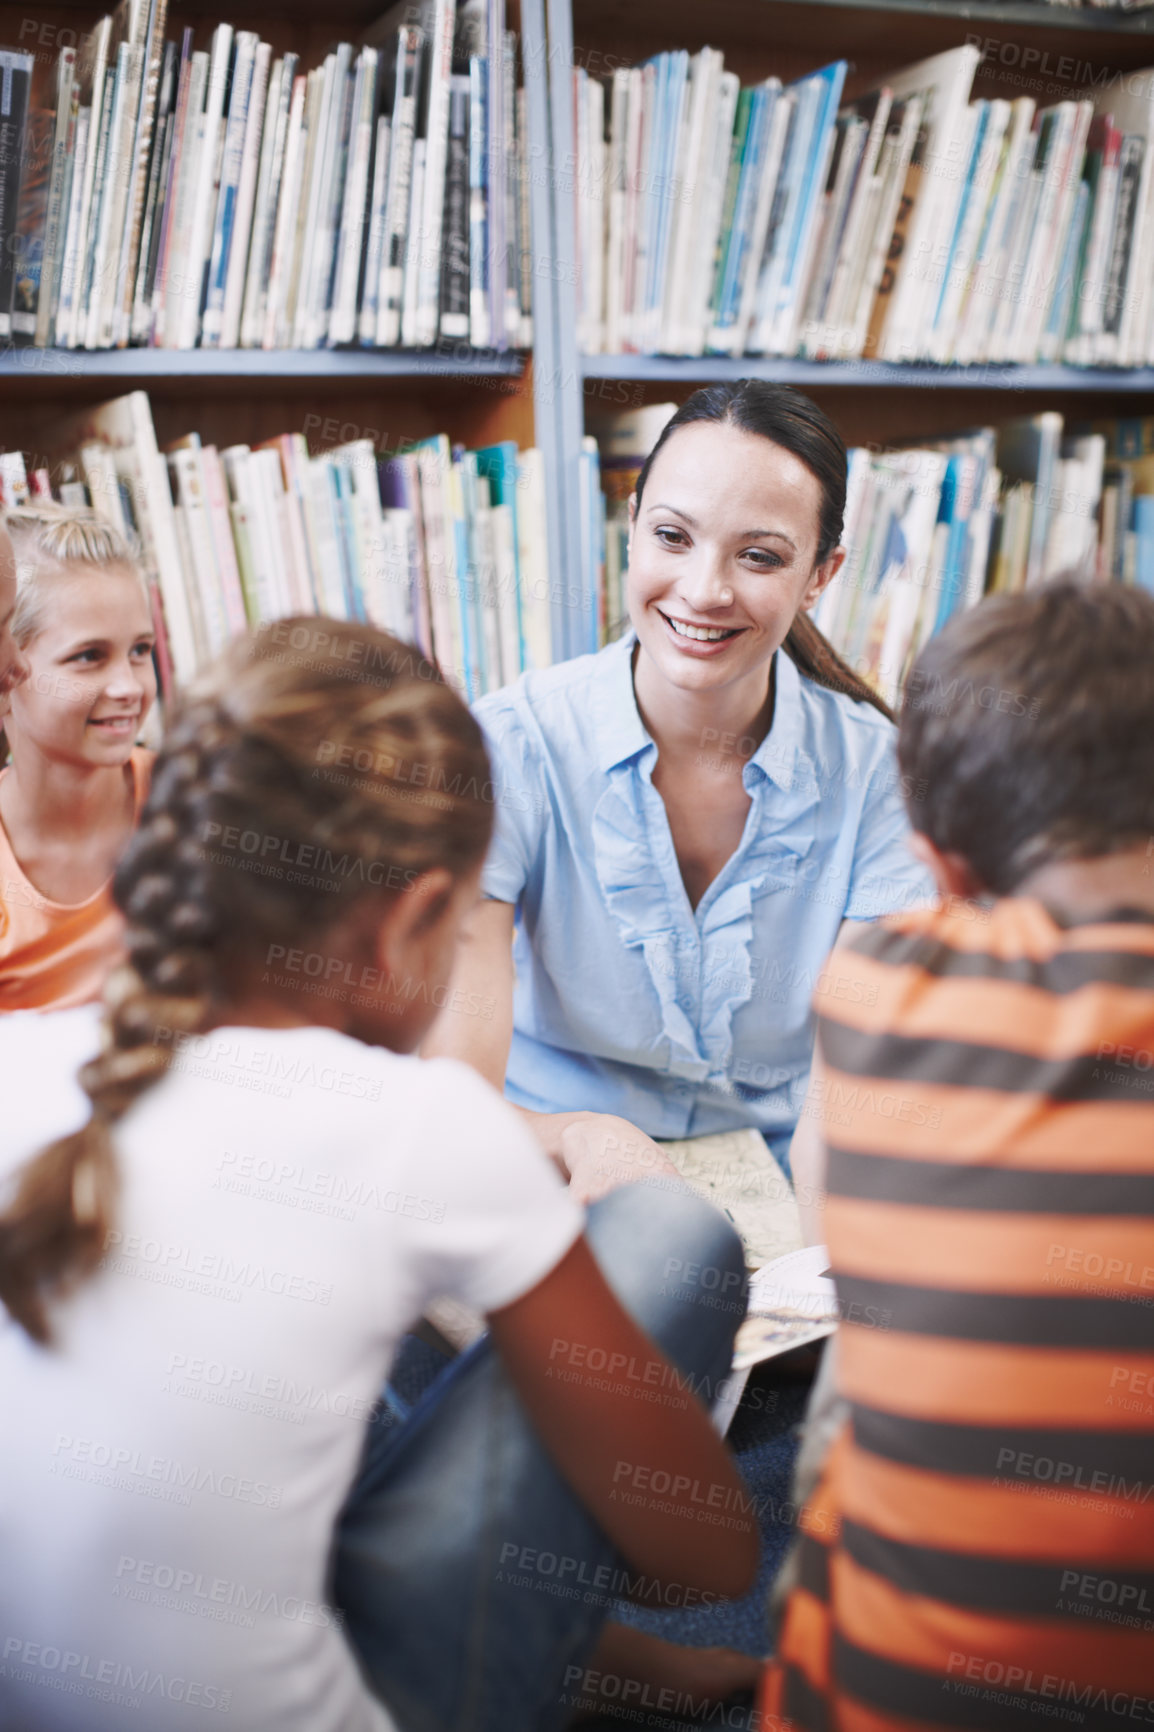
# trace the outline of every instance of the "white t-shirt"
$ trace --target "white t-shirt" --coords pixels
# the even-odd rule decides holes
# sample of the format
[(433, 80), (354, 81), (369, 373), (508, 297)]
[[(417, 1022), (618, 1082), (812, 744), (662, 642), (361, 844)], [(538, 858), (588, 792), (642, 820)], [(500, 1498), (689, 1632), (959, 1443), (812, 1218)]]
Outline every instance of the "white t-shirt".
[[(582, 1213), (513, 1111), (465, 1065), (396, 1056), (325, 1029), (222, 1028), (185, 1044), (168, 1074), (136, 1103), (115, 1131), (122, 1186), (113, 1240), (100, 1271), (56, 1312), (56, 1345), (39, 1349), (6, 1317), (0, 1327), (0, 1723), (35, 1728), (160, 1732), (222, 1724), (253, 1732), (382, 1732), (393, 1723), (365, 1688), (337, 1617), (323, 1600), (333, 1524), (355, 1474), (369, 1414), (402, 1334), (437, 1295), (489, 1312), (516, 1300), (555, 1266), (582, 1230)], [(0, 1192), (28, 1154), (87, 1118), (74, 1069), (96, 1046), (96, 1010), (88, 1009), (0, 1019)]]

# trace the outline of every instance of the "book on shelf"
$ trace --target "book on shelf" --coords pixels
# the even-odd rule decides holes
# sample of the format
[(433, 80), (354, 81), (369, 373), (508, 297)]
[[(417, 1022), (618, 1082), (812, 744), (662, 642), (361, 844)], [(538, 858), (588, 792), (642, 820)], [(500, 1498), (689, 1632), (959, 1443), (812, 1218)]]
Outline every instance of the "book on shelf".
[(775, 77), (742, 89), (717, 50), (667, 51), (601, 81), (579, 68), (574, 74), (573, 198), (579, 343), (585, 352), (801, 356), (818, 360), (1141, 367), (1154, 362), (1154, 69), (1100, 84), (1044, 107), (1031, 96), (972, 98), (981, 51), (972, 42), (888, 74), (866, 94), (842, 100), (846, 63), (837, 60), (785, 86)]
[[(545, 526), (544, 468), (539, 453), (505, 441), (472, 452), (440, 435), (383, 458), (368, 438), (312, 453), (301, 433), (285, 433), (254, 447), (239, 442), (221, 450), (192, 431), (159, 449), (147, 394), (136, 392), (63, 418), (45, 442), (50, 465), (32, 472), (37, 491), (65, 503), (89, 505), (138, 543), (162, 630), (161, 663), (180, 684), (245, 628), (300, 613), (363, 620), (419, 645), (469, 701), (553, 660)], [(23, 457), (17, 452), (0, 455), (0, 504), (22, 503), (30, 488)]]
[(48, 109), (30, 108), (26, 116), (15, 239), (15, 253), (10, 320), (13, 338), (28, 339), (35, 333), (43, 272), (44, 246), (52, 179), (57, 114)]
[(1121, 463), (1112, 474), (1106, 463), (1107, 440), (1101, 431), (1066, 427), (1062, 416), (1052, 411), (892, 452), (851, 450), (844, 538), (848, 559), (814, 609), (814, 621), (849, 663), (893, 704), (899, 700), (911, 663), (923, 644), (956, 612), (992, 593), (1017, 590), (1062, 576), (1086, 582), (1120, 579), (1154, 589), (1154, 565), (1140, 542), (1139, 498), (1154, 491), (1154, 464), (1141, 472), (1141, 459), (1129, 460), (1124, 501)]
[[(892, 449), (853, 447), (849, 452), (843, 538), (847, 559), (812, 611), (813, 620), (847, 662), (891, 704), (898, 702), (914, 656), (951, 616), (991, 593), (1010, 592), (1062, 576), (1086, 582), (1117, 580), (1154, 589), (1154, 415), (1068, 426), (1058, 412), (1047, 412)], [(607, 637), (624, 618), (628, 538), (627, 503), (642, 463), (675, 407), (670, 402), (601, 418), (599, 422), (606, 549), (602, 615)]]
[(339, 42), (311, 70), (251, 32), (222, 21), (199, 47), (192, 28), (167, 41), (168, 0), (124, 0), (75, 47), (63, 48), (52, 64), (0, 49), (0, 339), (98, 350), (131, 344), (175, 348), (473, 345), (501, 350), (531, 344), (531, 266), (527, 266), (527, 109), (517, 88), (518, 42), (506, 26), (504, 0), (425, 0), (415, 9), (404, 0), (355, 42)]
[(26, 148), (26, 134), (33, 66), (32, 56), (0, 48), (0, 337), (10, 337), (19, 223), (20, 191)]

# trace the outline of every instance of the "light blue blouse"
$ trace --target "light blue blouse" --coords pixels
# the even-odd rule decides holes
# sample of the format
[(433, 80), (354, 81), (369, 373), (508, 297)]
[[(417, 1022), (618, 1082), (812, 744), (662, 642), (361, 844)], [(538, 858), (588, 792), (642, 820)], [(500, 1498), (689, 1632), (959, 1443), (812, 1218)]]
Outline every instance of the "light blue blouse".
[(933, 884), (911, 854), (890, 725), (878, 712), (804, 679), (788, 655), (777, 653), (773, 727), (742, 773), (752, 804), (740, 845), (693, 910), (681, 878), (663, 800), (651, 781), (658, 751), (637, 710), (632, 681), (633, 634), (599, 652), (532, 673), (475, 705), (490, 748), (496, 792), (496, 832), (482, 880), (486, 896), (516, 904), (514, 1028), (506, 1087), (512, 1101), (540, 1112), (583, 1109), (619, 1114), (655, 1138), (677, 1138), (747, 1127), (758, 1128), (783, 1160), (805, 1093), (812, 1051), (812, 1001), (843, 918), (870, 919), (929, 898)]

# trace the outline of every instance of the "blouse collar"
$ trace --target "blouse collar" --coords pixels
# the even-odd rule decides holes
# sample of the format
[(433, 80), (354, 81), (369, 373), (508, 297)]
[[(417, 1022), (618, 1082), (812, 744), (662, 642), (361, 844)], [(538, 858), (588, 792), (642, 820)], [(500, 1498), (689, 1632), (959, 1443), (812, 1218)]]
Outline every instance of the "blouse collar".
[[(632, 677), (632, 654), (637, 638), (631, 630), (601, 652), (591, 689), (593, 737), (598, 767), (605, 774), (655, 745), (643, 722), (637, 706)], [(776, 685), (773, 724), (749, 764), (780, 789), (790, 792), (795, 786), (803, 729), (801, 676), (791, 658), (779, 650), (774, 659)]]

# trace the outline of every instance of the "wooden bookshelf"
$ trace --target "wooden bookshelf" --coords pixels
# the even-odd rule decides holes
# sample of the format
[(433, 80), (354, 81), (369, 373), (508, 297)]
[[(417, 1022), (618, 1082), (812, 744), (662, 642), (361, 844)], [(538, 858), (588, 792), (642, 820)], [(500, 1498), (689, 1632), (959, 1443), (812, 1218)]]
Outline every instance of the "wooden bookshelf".
[[(48, 450), (52, 425), (72, 411), (134, 389), (147, 390), (161, 444), (196, 429), (206, 441), (255, 443), (286, 431), (306, 429), (313, 449), (377, 433), (382, 454), (441, 431), (472, 448), (506, 439), (543, 449), (549, 509), (547, 523), (550, 571), (563, 563), (561, 446), (555, 431), (579, 382), (563, 375), (557, 359), (556, 317), (545, 266), (534, 275), (534, 347), (529, 357), (514, 351), (475, 352), (455, 342), (432, 350), (181, 350), (133, 348), (103, 351), (0, 349), (0, 449)], [(303, 70), (319, 64), (337, 40), (357, 41), (388, 6), (388, 0), (263, 0), (170, 0), (165, 34), (195, 28), (197, 48), (207, 47), (218, 21), (258, 31), (277, 53), (297, 51)], [(50, 3), (33, 11), (9, 0), (0, 4), (0, 43), (37, 55), (41, 68), (50, 70), (61, 46), (73, 45), (114, 4), (114, 0)], [(551, 162), (544, 0), (506, 0), (507, 26), (518, 33), (528, 102), (528, 139), (533, 163)], [(535, 261), (549, 260), (553, 228), (552, 175), (538, 172), (530, 180), (531, 232)], [(557, 602), (554, 630), (562, 643), (566, 610)]]
[(823, 384), (870, 389), (987, 390), (993, 391), (1154, 393), (1154, 368), (1120, 370), (1043, 365), (982, 365), (970, 367), (888, 363), (863, 360), (828, 362), (792, 358), (736, 357), (683, 357), (601, 354), (581, 356), (581, 368), (584, 379), (629, 379), (645, 381), (705, 383), (753, 376), (807, 388)]
[(774, 73), (787, 82), (838, 56), (852, 62), (845, 90), (849, 98), (872, 86), (881, 74), (980, 37), (997, 41), (1006, 58), (975, 76), (974, 96), (1021, 93), (1024, 79), (1043, 78), (1046, 100), (1056, 100), (1058, 88), (1154, 63), (1154, 10), (1122, 15), (1091, 7), (1066, 7), (1030, 0), (985, 5), (982, 0), (721, 0), (702, 7), (675, 0), (633, 0), (624, 8), (614, 0), (570, 0), (575, 62), (595, 72), (642, 61), (660, 50), (683, 46), (692, 53), (707, 45), (723, 50), (727, 66), (751, 83)]
[[(848, 98), (873, 87), (887, 71), (977, 39), (996, 42), (994, 63), (978, 67), (973, 97), (1034, 95), (1040, 107), (1069, 95), (1071, 88), (1154, 65), (1154, 11), (1126, 12), (1006, 0), (712, 0), (707, 9), (682, 0), (634, 0), (624, 9), (613, 0), (551, 0), (549, 11), (550, 66), (576, 64), (601, 77), (667, 49), (717, 47), (744, 84), (775, 74), (787, 83), (840, 56), (851, 62), (845, 93)], [(1072, 422), (1140, 412), (1154, 402), (1154, 367), (1134, 371), (1060, 366), (959, 366), (897, 365), (867, 360), (828, 363), (790, 358), (578, 354), (574, 273), (560, 270), (555, 291), (559, 375), (576, 379), (558, 433), (563, 495), (576, 498), (580, 437), (595, 427), (599, 413), (665, 400), (683, 401), (701, 383), (752, 376), (777, 380), (804, 388), (830, 412), (850, 444), (932, 436), (1050, 408), (1063, 409)], [(572, 83), (554, 72), (550, 81), (551, 127), (556, 161), (573, 133)], [(554, 257), (576, 260), (572, 202), (562, 197), (554, 201)], [(563, 581), (577, 582), (577, 564), (570, 535)]]
[[(1154, 64), (1154, 10), (1128, 13), (1007, 0), (712, 0), (708, 8), (670, 0), (524, 0), (509, 6), (509, 24), (520, 32), (533, 162), (548, 169), (531, 175), (534, 353), (343, 350), (282, 351), (133, 349), (96, 352), (16, 349), (0, 352), (0, 448), (33, 448), (62, 413), (132, 389), (147, 389), (161, 441), (196, 428), (207, 439), (256, 441), (290, 428), (306, 428), (317, 447), (379, 429), (383, 450), (441, 429), (472, 445), (508, 437), (543, 449), (548, 493), (550, 566), (559, 595), (581, 581), (576, 521), (579, 440), (600, 409), (687, 396), (701, 382), (752, 375), (798, 384), (823, 402), (852, 442), (916, 437), (1054, 406), (1083, 421), (1154, 400), (1154, 368), (1134, 372), (1037, 366), (964, 368), (775, 360), (578, 354), (576, 343), (573, 212), (563, 167), (573, 145), (571, 64), (602, 74), (670, 47), (718, 46), (744, 82), (774, 73), (788, 82), (840, 54), (854, 62), (846, 94), (869, 87), (886, 70), (980, 37), (1004, 44), (1002, 60), (979, 71), (974, 94), (1015, 96), (1041, 70), (1039, 101), (1054, 100), (1063, 85)], [(335, 40), (356, 40), (382, 9), (382, 0), (333, 0), (321, 10), (308, 0), (171, 0), (167, 32), (194, 26), (201, 47), (222, 15), (316, 64)], [(0, 3), (0, 41), (54, 60), (58, 47), (85, 31), (107, 8), (97, 0), (36, 9)], [(558, 653), (565, 653), (565, 609), (558, 609)]]

